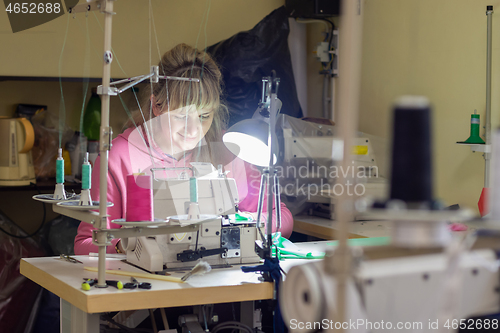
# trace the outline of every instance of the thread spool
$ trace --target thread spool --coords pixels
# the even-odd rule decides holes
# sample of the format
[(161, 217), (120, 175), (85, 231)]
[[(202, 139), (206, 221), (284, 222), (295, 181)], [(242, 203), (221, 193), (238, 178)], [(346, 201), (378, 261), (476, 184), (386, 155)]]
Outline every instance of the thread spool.
[(476, 110), (474, 110), (474, 114), (471, 114), (470, 136), (465, 142), (465, 143), (474, 144), (485, 144), (484, 140), (481, 138), (479, 134), (480, 130), (480, 115), (476, 113)]
[(190, 188), (190, 204), (188, 210), (188, 219), (192, 220), (196, 218), (196, 220), (200, 218), (200, 212), (198, 204), (198, 195), (197, 184), (197, 180), (195, 177), (191, 177), (189, 182)]
[(426, 97), (418, 96), (404, 96), (397, 100), (394, 109), (392, 159), (391, 182), (391, 187), (390, 196), (391, 200), (401, 200), (411, 205), (414, 204), (431, 203), (433, 198), (432, 179), (431, 139), (430, 114), (431, 113), (430, 104)]
[(91, 198), (90, 190), (91, 186), (91, 166), (89, 162), (89, 155), (90, 154), (86, 153), (84, 159), (84, 161), (82, 165), (82, 190), (80, 194), (80, 200), (79, 204), (82, 206), (92, 206), (93, 202)]
[(142, 174), (127, 175), (127, 194), (126, 217), (126, 221), (134, 222), (137, 221), (154, 221), (153, 212), (153, 198), (152, 191), (151, 176)]
[(62, 156), (62, 148), (59, 148), (58, 151), (58, 156), (56, 160), (56, 183), (60, 184), (64, 183), (64, 160)]
[(192, 202), (197, 203), (198, 201), (197, 181), (198, 180), (194, 177), (191, 177), (190, 180), (190, 202)]
[(84, 158), (84, 162), (82, 165), (82, 190), (86, 190), (91, 189), (91, 166), (89, 162), (89, 153), (86, 153), (85, 160)]

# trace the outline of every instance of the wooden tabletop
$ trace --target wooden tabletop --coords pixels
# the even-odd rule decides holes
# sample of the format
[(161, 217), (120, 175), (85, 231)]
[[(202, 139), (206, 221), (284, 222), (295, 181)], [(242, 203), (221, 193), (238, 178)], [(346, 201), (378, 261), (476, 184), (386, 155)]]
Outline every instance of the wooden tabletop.
[[(214, 269), (205, 275), (192, 277), (185, 283), (175, 283), (157, 280), (148, 280), (137, 278), (138, 282), (149, 282), (153, 285), (151, 290), (134, 289), (130, 290), (126, 289), (118, 290), (112, 287), (102, 289), (93, 287), (90, 291), (85, 291), (80, 288), (84, 278), (97, 278), (97, 273), (84, 270), (85, 266), (97, 267), (98, 261), (96, 257), (82, 256), (74, 256), (84, 264), (68, 262), (57, 257), (27, 258), (21, 260), (20, 267), (21, 274), (87, 313), (94, 313), (140, 309), (234, 302), (246, 301), (273, 298), (273, 283), (260, 281), (257, 273), (243, 273), (238, 265), (230, 268)], [(106, 258), (107, 269), (117, 269), (138, 272), (144, 272), (122, 261), (123, 257)], [(129, 282), (127, 277), (116, 275), (106, 274), (106, 279)], [(171, 275), (181, 277), (185, 272), (176, 272)]]
[[(305, 215), (301, 216), (299, 215), (294, 218), (294, 226), (293, 231), (307, 235), (329, 240), (337, 239), (336, 234), (339, 222), (319, 217)], [(390, 236), (391, 228), (391, 221), (355, 221), (353, 222), (349, 222), (349, 238), (360, 238), (383, 237)]]
[[(89, 256), (73, 256), (84, 264), (72, 263), (56, 257), (28, 258), (21, 259), (20, 268), (21, 274), (75, 306), (86, 313), (93, 313), (196, 305), (271, 299), (274, 292), (274, 283), (259, 281), (260, 273), (244, 273), (238, 265), (232, 267), (214, 269), (202, 276), (193, 276), (185, 283), (176, 283), (158, 280), (149, 280), (137, 278), (138, 282), (149, 282), (153, 285), (151, 290), (134, 289), (130, 290), (126, 289), (118, 290), (112, 287), (102, 289), (93, 287), (90, 291), (85, 291), (80, 288), (84, 278), (97, 278), (97, 273), (84, 270), (84, 267), (97, 267), (98, 258)], [(106, 270), (122, 270), (132, 272), (145, 272), (124, 262), (125, 255), (114, 254), (106, 256)], [(319, 242), (296, 243), (303, 251), (317, 251), (324, 252), (328, 245), (327, 241)], [(280, 261), (281, 268), (287, 272), (292, 266), (304, 263), (310, 260), (298, 259), (287, 259)], [(129, 278), (121, 275), (106, 274), (106, 279), (127, 282)], [(180, 277), (187, 272), (174, 272), (171, 276)]]

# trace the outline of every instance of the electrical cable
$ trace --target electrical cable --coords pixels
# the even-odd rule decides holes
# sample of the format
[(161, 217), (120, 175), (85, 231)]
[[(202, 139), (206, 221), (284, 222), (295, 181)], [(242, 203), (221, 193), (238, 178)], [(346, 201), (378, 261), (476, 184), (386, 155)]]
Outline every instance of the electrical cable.
[[(324, 19), (320, 19), (320, 20), (328, 22), (331, 24), (331, 31), (329, 35), (328, 47), (328, 51), (332, 51), (332, 44), (335, 27), (335, 25), (330, 20)], [(330, 75), (334, 74), (333, 73), (333, 69), (332, 67), (334, 55), (333, 54), (329, 54), (330, 60), (328, 63), (324, 63), (323, 66), (325, 67), (326, 71), (330, 71)]]
[[(43, 216), (42, 221), (38, 228), (32, 233), (28, 235), (21, 236), (15, 235), (7, 231), (0, 227), (0, 231), (14, 238), (20, 239), (24, 239), (32, 237), (38, 233), (41, 230), (45, 223), (46, 217), (46, 209), (45, 205), (42, 201), (41, 203), (43, 207)], [(30, 183), (30, 185), (33, 185), (36, 189), (39, 194), (41, 194), (40, 190), (39, 189), (35, 183)], [(15, 225), (19, 227), (16, 223), (13, 222)]]
[(249, 333), (254, 333), (252, 328), (245, 324), (235, 321), (226, 321), (228, 322), (224, 322), (217, 325), (213, 328), (211, 333), (215, 333), (221, 330), (228, 329), (238, 329), (241, 331), (245, 331)]
[[(87, 15), (85, 20), (86, 24), (86, 43), (85, 48), (84, 67), (83, 80), (82, 84), (83, 94), (82, 104), (80, 117), (79, 128), (79, 138), (80, 147), (82, 147), (82, 143), (87, 141), (85, 140), (84, 127), (84, 118), (86, 97), (88, 93), (90, 72), (90, 52), (91, 46), (89, 28), (88, 17)], [(86, 145), (88, 146), (88, 141)]]
[(197, 251), (198, 247), (199, 229), (198, 228), (196, 235), (195, 246), (195, 251)]
[[(302, 23), (306, 24), (311, 23), (317, 23), (325, 20), (311, 19), (303, 19), (297, 18), (295, 21), (298, 23)], [(326, 22), (323, 22), (323, 23), (325, 26), (326, 27), (325, 30), (328, 30), (328, 26)]]
[(117, 322), (112, 318), (110, 314), (106, 313), (101, 315), (102, 319), (103, 319), (107, 322), (114, 325), (127, 332), (134, 333), (149, 333), (153, 331), (150, 329), (145, 329), (137, 328), (133, 329), (126, 326)]
[(209, 332), (207, 318), (205, 308), (206, 305), (202, 305), (201, 307), (203, 315), (203, 319), (206, 333), (207, 332)]
[(212, 330), (212, 333), (214, 333), (227, 329), (236, 329), (242, 331), (248, 332), (249, 333), (253, 333), (253, 331), (240, 326), (234, 325), (226, 325), (228, 326), (223, 326)]
[(59, 81), (61, 96), (59, 108), (59, 148), (62, 148), (62, 141), (63, 131), (65, 123), (65, 105), (63, 91), (61, 75), (62, 73), (62, 58), (67, 39), (68, 32), (69, 28), (69, 19), (70, 15), (68, 15), (66, 29), (63, 44), (61, 51), (58, 65)]

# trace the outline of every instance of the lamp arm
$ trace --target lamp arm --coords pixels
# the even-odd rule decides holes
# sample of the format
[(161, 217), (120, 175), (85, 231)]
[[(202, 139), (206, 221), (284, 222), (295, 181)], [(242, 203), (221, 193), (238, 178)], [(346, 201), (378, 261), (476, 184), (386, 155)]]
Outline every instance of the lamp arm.
[[(267, 243), (269, 251), (270, 251), (272, 244), (272, 231), (273, 197), (273, 190), (275, 186), (275, 182), (276, 178), (275, 176), (274, 159), (274, 145), (276, 133), (275, 130), (278, 106), (277, 103), (277, 93), (270, 93), (269, 118), (269, 127), (268, 146), (270, 147), (269, 152), (269, 178), (267, 186), (268, 186), (268, 212), (267, 210), (268, 215), (266, 229), (267, 239)], [(280, 225), (279, 219), (280, 215), (276, 209), (277, 214), (276, 219), (277, 225)], [(280, 81), (276, 81), (276, 85), (278, 85)], [(277, 192), (276, 195), (280, 195)]]

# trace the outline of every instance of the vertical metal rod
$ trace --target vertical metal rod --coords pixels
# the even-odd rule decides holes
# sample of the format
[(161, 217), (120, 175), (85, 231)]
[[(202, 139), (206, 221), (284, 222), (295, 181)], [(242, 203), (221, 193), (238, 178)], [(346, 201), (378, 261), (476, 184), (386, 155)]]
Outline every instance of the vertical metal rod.
[[(267, 243), (270, 251), (272, 244), (272, 226), (273, 204), (273, 197), (274, 175), (274, 141), (276, 121), (277, 99), (277, 92), (270, 93), (269, 120), (269, 131), (268, 146), (270, 147), (269, 168), (268, 190), (267, 213), (268, 219), (267, 217), (266, 233), (268, 238)], [(270, 80), (273, 80), (272, 85), (276, 84), (274, 75)]]
[(257, 220), (256, 224), (257, 228), (260, 228), (262, 211), (263, 199), (265, 195), (265, 187), (268, 181), (268, 177), (269, 173), (267, 169), (264, 169), (262, 173), (259, 192), (258, 206), (257, 209)]
[[(485, 137), (485, 145), (491, 145), (491, 80), (492, 58), (492, 22), (493, 6), (487, 6), (486, 14), (487, 16), (487, 49), (486, 72), (486, 102)], [(490, 187), (490, 173), (491, 157), (491, 153), (485, 151), (484, 156), (485, 161), (484, 184), (485, 189)]]
[[(110, 97), (109, 93), (111, 65), (111, 61), (103, 61), (103, 74), (102, 81), (103, 93), (101, 97), (102, 106), (101, 111), (100, 149), (100, 197), (99, 212), (100, 218), (96, 227), (99, 229), (105, 229), (107, 226), (107, 187), (108, 165), (109, 135), (105, 135), (109, 129), (109, 101)], [(113, 6), (114, 0), (104, 0), (102, 3), (104, 7), (104, 52), (110, 54), (111, 48)], [(105, 277), (106, 259), (106, 246), (107, 240), (105, 236), (98, 240), (99, 244), (98, 253), (98, 287), (106, 287)]]
[(281, 207), (280, 192), (279, 179), (276, 171), (275, 169), (274, 176), (274, 193), (275, 193), (274, 197), (275, 201), (276, 217), (276, 222), (277, 224), (276, 229), (278, 232), (281, 228)]
[(324, 74), (323, 81), (322, 106), (322, 117), (325, 119), (330, 119), (331, 115), (328, 106), (328, 101), (329, 81), (329, 76), (328, 74)]
[(334, 122), (336, 117), (335, 113), (336, 109), (335, 110), (336, 96), (336, 77), (332, 76), (331, 81), (331, 110), (330, 119)]
[[(324, 263), (326, 273), (335, 277), (337, 295), (335, 312), (328, 314), (330, 319), (341, 323), (348, 322), (347, 313), (348, 306), (347, 289), (350, 277), (352, 261), (350, 250), (347, 242), (350, 223), (354, 216), (354, 206), (353, 197), (348, 195), (348, 186), (353, 186), (353, 179), (350, 179), (348, 170), (353, 167), (351, 152), (357, 128), (361, 69), (361, 53), (362, 19), (360, 8), (361, 2), (350, 0), (342, 0), (342, 13), (340, 25), (340, 37), (339, 44), (343, 43), (339, 51), (340, 74), (339, 79), (339, 112), (337, 120), (340, 136), (344, 142), (343, 155), (341, 166), (346, 176), (341, 176), (339, 181), (344, 187), (343, 194), (339, 197), (335, 207), (335, 213), (337, 220), (338, 245), (333, 256), (327, 257)], [(344, 332), (343, 328), (335, 332)]]

